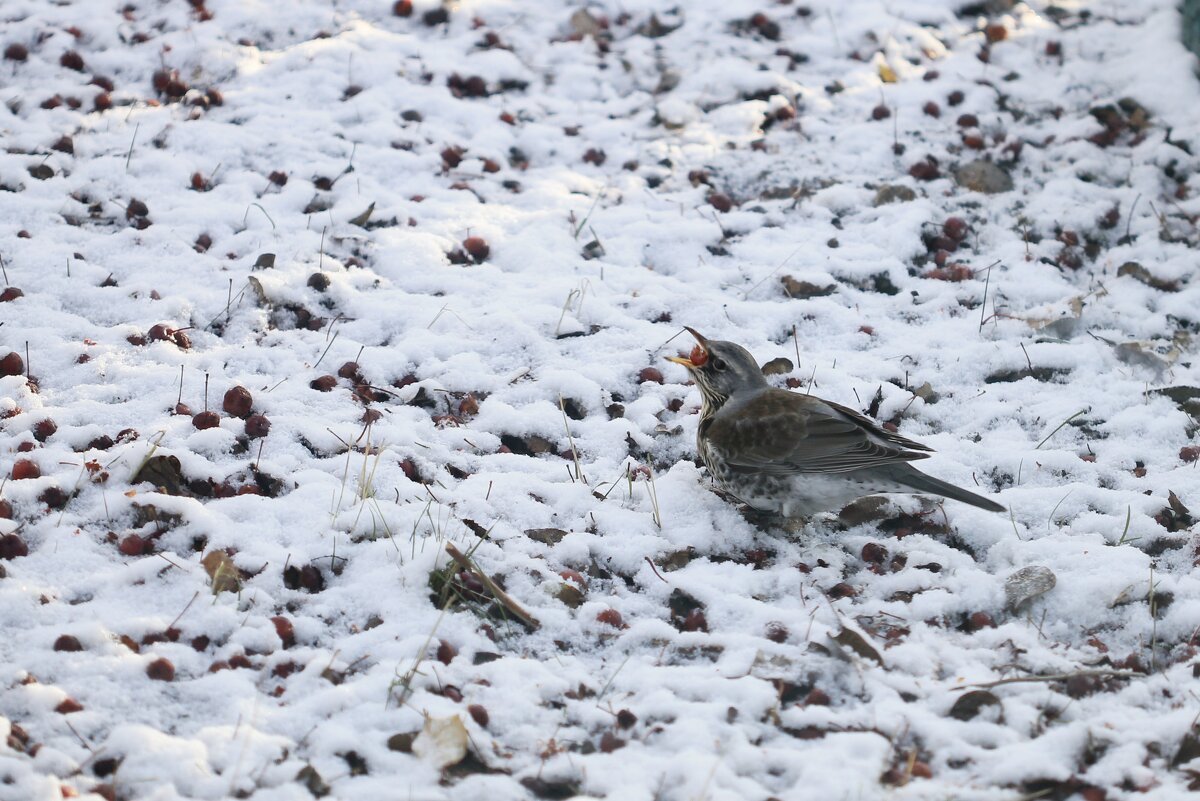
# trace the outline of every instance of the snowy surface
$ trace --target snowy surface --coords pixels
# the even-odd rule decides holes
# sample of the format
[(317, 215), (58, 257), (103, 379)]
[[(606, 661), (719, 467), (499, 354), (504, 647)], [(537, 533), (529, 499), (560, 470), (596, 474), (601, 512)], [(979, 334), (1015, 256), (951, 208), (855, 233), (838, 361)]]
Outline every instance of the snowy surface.
[[(1082, 3), (801, 1), (780, 3), (475, 0), (398, 15), (384, 0), (6, 1), (0, 7), (0, 255), (17, 298), (0, 303), (0, 360), (15, 351), (34, 374), (0, 377), (0, 568), (0, 799), (527, 799), (1178, 799), (1200, 779), (1197, 540), (1188, 505), (1200, 512), (1198, 453), (1200, 286), (1196, 280), (1200, 91), (1171, 0)], [(794, 364), (772, 380), (862, 409), (938, 449), (928, 471), (999, 499), (1011, 516), (907, 498), (798, 526), (757, 525), (713, 492), (693, 460), (698, 394), (664, 357), (688, 348), (682, 324)], [(473, 576), (439, 597), (430, 581), (452, 575), (450, 542), (541, 624), (534, 630), (497, 606)], [(1033, 565), (1055, 585), (1012, 609), (1013, 572)], [(235, 385), (271, 423), (245, 422), (221, 408)], [(974, 168), (1013, 187), (990, 195), (961, 185)], [(219, 425), (199, 431), (206, 386)]]

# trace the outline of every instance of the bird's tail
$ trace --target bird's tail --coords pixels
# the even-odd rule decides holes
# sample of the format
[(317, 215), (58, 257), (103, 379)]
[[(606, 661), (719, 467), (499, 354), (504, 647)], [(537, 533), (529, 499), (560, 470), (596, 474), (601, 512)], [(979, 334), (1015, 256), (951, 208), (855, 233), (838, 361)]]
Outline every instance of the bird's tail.
[(928, 475), (905, 463), (903, 472), (896, 477), (900, 483), (906, 485), (919, 493), (935, 494), (992, 512), (1005, 512), (1006, 508), (991, 500), (969, 491)]

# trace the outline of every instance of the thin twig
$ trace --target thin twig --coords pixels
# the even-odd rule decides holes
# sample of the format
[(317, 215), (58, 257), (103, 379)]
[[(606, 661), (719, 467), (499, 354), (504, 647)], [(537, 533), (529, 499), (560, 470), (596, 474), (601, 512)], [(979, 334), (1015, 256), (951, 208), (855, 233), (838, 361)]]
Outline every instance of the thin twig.
[(465, 570), (475, 575), (496, 600), (528, 627), (534, 630), (540, 628), (539, 622), (514, 600), (485, 573), (480, 569), (452, 543), (446, 542), (445, 547), (448, 554)]
[(669, 583), (666, 579), (662, 577), (657, 568), (648, 555), (645, 559), (652, 571), (659, 579), (665, 583)]
[(412, 664), (406, 673), (398, 677), (390, 684), (387, 701), (391, 700), (397, 686), (401, 687), (403, 691), (396, 699), (398, 704), (402, 706), (406, 703), (408, 698), (412, 691), (411, 684), (415, 677), (420, 673), (419, 668), (421, 663), (424, 659), (429, 647), (444, 616), (449, 602), (449, 598), (442, 608), (429, 633), (425, 642), (417, 653)]
[(312, 365), (314, 370), (321, 362), (327, 354), (339, 335), (340, 335), (340, 331), (335, 333), (324, 351), (321, 356), (318, 360), (316, 364)]
[(630, 652), (598, 692), (597, 695), (597, 705), (611, 686), (617, 676), (632, 657), (634, 653)]
[(980, 332), (985, 323), (986, 305), (987, 295), (990, 284), (990, 274), (993, 266), (999, 262), (995, 262), (988, 266), (985, 281), (985, 286), (981, 303), (981, 317), (979, 325)]
[(179, 614), (166, 629), (171, 629), (182, 617), (200, 594), (197, 590), (192, 597)]
[(748, 299), (749, 295), (765, 282), (779, 272), (803, 247), (802, 246), (795, 249), (770, 273), (744, 292), (743, 296), (743, 300)]
[(140, 122), (135, 125), (135, 130), (131, 139), (131, 143), (127, 154), (127, 158), (125, 164), (125, 171), (128, 172), (136, 138), (137, 135), (140, 128)]
[(226, 308), (224, 309), (211, 319), (209, 323), (204, 326), (205, 330), (212, 326), (222, 315), (226, 315), (228, 321), (230, 306), (235, 302), (240, 302), (250, 284), (248, 282), (247, 285), (235, 296), (228, 302)]
[(1040, 676), (1034, 676), (1012, 677), (989, 682), (965, 685), (953, 688), (954, 692), (973, 688), (986, 689), (1009, 684), (1047, 682), (1060, 681), (1080, 677), (1099, 677), (1134, 678), (1144, 674), (1128, 671), (1100, 669), (1076, 671), (1069, 673)]

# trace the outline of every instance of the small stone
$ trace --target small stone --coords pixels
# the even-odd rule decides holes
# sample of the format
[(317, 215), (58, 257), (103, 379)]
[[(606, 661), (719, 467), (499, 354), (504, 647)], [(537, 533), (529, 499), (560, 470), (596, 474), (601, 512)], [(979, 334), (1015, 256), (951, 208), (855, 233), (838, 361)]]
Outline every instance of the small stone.
[(915, 200), (916, 196), (915, 191), (908, 187), (903, 185), (893, 184), (885, 184), (877, 189), (873, 205), (876, 207), (896, 202), (909, 202)]
[(418, 732), (406, 732), (395, 734), (388, 738), (387, 742), (387, 746), (389, 750), (405, 753), (412, 753), (412, 745), (417, 736)]
[(529, 529), (524, 531), (525, 535), (531, 539), (546, 545), (555, 545), (568, 535), (565, 530), (554, 528), (537, 528), (535, 529)]
[(831, 295), (837, 288), (835, 284), (818, 285), (810, 282), (796, 279), (785, 275), (780, 280), (786, 294), (793, 299), (806, 299)]
[(1011, 176), (1005, 171), (994, 163), (984, 160), (975, 160), (954, 170), (955, 181), (961, 186), (972, 191), (988, 194), (993, 194), (1011, 191), (1014, 185)]
[(1056, 576), (1051, 570), (1043, 566), (1033, 565), (1020, 569), (1011, 574), (1005, 581), (1006, 604), (1011, 611), (1017, 611), (1027, 602), (1047, 592), (1056, 585)]
[(769, 361), (760, 367), (763, 375), (785, 375), (792, 372), (794, 368), (793, 363), (787, 357), (779, 357)]

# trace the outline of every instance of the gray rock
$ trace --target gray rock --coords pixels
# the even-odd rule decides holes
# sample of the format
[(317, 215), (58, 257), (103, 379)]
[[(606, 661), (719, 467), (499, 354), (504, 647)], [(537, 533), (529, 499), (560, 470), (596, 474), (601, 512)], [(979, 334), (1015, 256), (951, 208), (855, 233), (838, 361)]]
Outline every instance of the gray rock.
[(906, 186), (897, 184), (886, 184), (878, 187), (874, 201), (874, 206), (879, 206), (895, 202), (908, 202), (914, 200), (916, 197), (914, 190)]
[(1039, 565), (1032, 565), (1020, 569), (1011, 574), (1005, 581), (1006, 606), (1012, 611), (1016, 612), (1027, 602), (1047, 592), (1056, 585), (1056, 576), (1050, 569)]
[(956, 182), (961, 186), (970, 190), (988, 194), (993, 194), (1013, 190), (1013, 182), (1011, 177), (1006, 171), (999, 167), (995, 163), (983, 160), (976, 160), (956, 169), (954, 175)]

